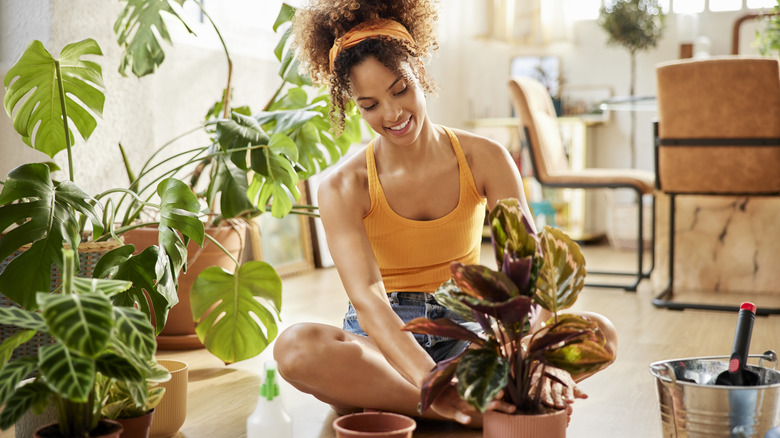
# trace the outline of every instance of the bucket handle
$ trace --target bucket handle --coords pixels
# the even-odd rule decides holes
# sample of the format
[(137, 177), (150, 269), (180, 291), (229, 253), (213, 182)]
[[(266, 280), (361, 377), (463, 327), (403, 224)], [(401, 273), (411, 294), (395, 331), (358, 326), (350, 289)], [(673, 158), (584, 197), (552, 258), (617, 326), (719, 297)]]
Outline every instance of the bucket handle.
[[(651, 368), (665, 384), (677, 385), (676, 376), (674, 370), (668, 362), (651, 364)], [(765, 361), (772, 362), (773, 365), (771, 369), (776, 371), (778, 363), (778, 356), (773, 350), (769, 350), (759, 355), (749, 355), (748, 358), (758, 358), (759, 360), (758, 366), (763, 367)], [(713, 360), (728, 359), (730, 356), (710, 356), (697, 358), (703, 360)]]

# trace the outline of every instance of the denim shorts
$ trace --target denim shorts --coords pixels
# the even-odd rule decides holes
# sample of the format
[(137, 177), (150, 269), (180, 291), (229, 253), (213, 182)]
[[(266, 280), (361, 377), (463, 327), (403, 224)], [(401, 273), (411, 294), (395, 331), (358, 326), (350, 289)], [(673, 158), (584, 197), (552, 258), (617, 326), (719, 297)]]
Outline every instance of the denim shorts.
[[(465, 321), (460, 315), (437, 302), (432, 293), (410, 292), (392, 292), (387, 295), (392, 308), (405, 324), (418, 317), (426, 317), (430, 319), (435, 319), (445, 317), (476, 333), (481, 333), (481, 328), (478, 323)], [(420, 334), (413, 334), (417, 341), (432, 358), (437, 362), (456, 356), (462, 352), (469, 346), (470, 342), (445, 337)], [(367, 336), (358, 323), (356, 312), (350, 303), (343, 321), (343, 330), (362, 336)]]

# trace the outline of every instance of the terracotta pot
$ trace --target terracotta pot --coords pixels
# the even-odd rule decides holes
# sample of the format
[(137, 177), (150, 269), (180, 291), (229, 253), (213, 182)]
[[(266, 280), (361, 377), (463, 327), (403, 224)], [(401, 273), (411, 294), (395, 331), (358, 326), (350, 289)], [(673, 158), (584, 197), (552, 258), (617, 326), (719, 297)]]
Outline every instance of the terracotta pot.
[[(158, 350), (178, 350), (202, 348), (204, 347), (196, 335), (190, 303), (189, 294), (190, 288), (199, 274), (205, 269), (211, 266), (219, 266), (232, 272), (235, 267), (234, 262), (209, 240), (205, 239), (203, 249), (193, 242), (189, 243), (187, 248), (188, 260), (187, 272), (180, 275), (179, 279), (178, 294), (179, 302), (169, 312), (167, 321), (161, 333), (157, 338)], [(218, 241), (238, 259), (241, 249), (245, 246), (246, 234), (246, 224), (238, 223), (235, 229), (231, 226), (207, 227), (206, 232)], [(135, 245), (135, 254), (142, 252), (145, 248), (158, 243), (158, 228), (142, 227), (124, 233), (125, 242)]]
[(152, 420), (149, 435), (152, 438), (166, 438), (172, 436), (177, 433), (185, 421), (187, 412), (188, 372), (188, 367), (187, 363), (181, 361), (168, 359), (159, 359), (158, 363), (168, 369), (171, 375), (171, 379), (158, 385), (165, 388), (165, 392), (160, 402), (155, 409), (155, 414)]
[[(90, 434), (90, 438), (119, 438), (123, 430), (121, 424), (112, 420), (100, 420), (96, 429)], [(69, 438), (60, 434), (58, 423), (54, 423), (40, 428), (35, 431), (34, 436), (36, 438)]]
[(154, 408), (146, 414), (138, 417), (126, 418), (120, 418), (115, 420), (123, 426), (123, 432), (120, 434), (121, 438), (148, 438), (150, 429), (154, 414)]
[(398, 414), (386, 412), (363, 412), (342, 416), (333, 421), (333, 425), (337, 438), (412, 438), (412, 434), (416, 427), (416, 423), (412, 418)]
[(532, 415), (514, 415), (493, 411), (486, 411), (483, 417), (483, 438), (565, 438), (566, 434), (567, 420), (567, 415), (565, 410), (560, 410), (549, 413)]

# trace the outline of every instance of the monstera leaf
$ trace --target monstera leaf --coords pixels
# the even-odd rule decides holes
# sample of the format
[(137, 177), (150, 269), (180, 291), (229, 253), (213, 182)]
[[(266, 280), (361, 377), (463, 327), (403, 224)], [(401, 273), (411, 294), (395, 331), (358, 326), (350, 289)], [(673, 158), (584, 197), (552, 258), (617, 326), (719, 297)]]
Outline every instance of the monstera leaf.
[[(25, 244), (32, 244), (29, 248), (13, 259), (0, 275), (0, 292), (27, 309), (36, 310), (35, 292), (50, 291), (51, 264), (63, 265), (63, 240), (72, 248), (77, 248), (80, 242), (79, 227), (79, 212), (92, 220), (95, 235), (102, 233), (102, 226), (94, 208), (88, 201), (92, 198), (71, 182), (56, 183), (51, 180), (48, 167), (44, 164), (32, 163), (20, 166), (10, 172), (0, 195), (0, 232), (6, 232), (0, 238), (0, 259), (7, 257)], [(19, 223), (23, 224), (10, 230), (11, 226)]]
[[(213, 266), (204, 270), (196, 279), (190, 292), (192, 314), (197, 323), (196, 331), (199, 338), (210, 352), (226, 363), (231, 363), (253, 357), (261, 353), (276, 336), (278, 330), (276, 321), (281, 307), (281, 280), (270, 264), (260, 261), (251, 261), (242, 265), (234, 275), (219, 267)], [(253, 317), (253, 313), (265, 328), (259, 326)]]
[(26, 144), (52, 157), (75, 141), (72, 131), (67, 127), (68, 143), (63, 125), (63, 107), (67, 115), (67, 121), (75, 126), (85, 141), (90, 137), (97, 123), (92, 113), (101, 115), (104, 103), (102, 68), (94, 62), (80, 59), (86, 55), (102, 55), (100, 48), (93, 38), (64, 46), (59, 59), (55, 60), (40, 41), (32, 41), (20, 59), (7, 73), (4, 80), (6, 91), (3, 103), (6, 111), (13, 120), (14, 127)]
[(125, 77), (129, 69), (138, 78), (154, 72), (164, 60), (165, 56), (162, 46), (161, 40), (171, 45), (170, 37), (163, 13), (169, 14), (179, 20), (189, 32), (194, 34), (178, 12), (184, 0), (123, 0), (127, 3), (114, 24), (114, 32), (117, 36), (117, 43), (125, 50), (118, 71)]
[(586, 273), (585, 264), (585, 259), (578, 245), (567, 236), (563, 231), (546, 225), (541, 234), (540, 245), (542, 249), (542, 258), (544, 262), (539, 271), (536, 285), (537, 291), (534, 297), (539, 304), (546, 309), (554, 313), (572, 306), (575, 302), (580, 292), (584, 286)]

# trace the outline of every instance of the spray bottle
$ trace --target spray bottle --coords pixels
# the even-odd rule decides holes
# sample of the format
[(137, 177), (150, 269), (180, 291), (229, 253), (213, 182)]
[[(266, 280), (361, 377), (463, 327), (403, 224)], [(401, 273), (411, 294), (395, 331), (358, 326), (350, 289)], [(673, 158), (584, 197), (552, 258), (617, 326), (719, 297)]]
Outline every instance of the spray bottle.
[(260, 387), (257, 405), (254, 411), (247, 419), (247, 438), (266, 438), (270, 437), (279, 438), (292, 438), (292, 425), (290, 417), (285, 410), (279, 396), (279, 386), (276, 382), (276, 361), (269, 360), (265, 364), (265, 381)]

